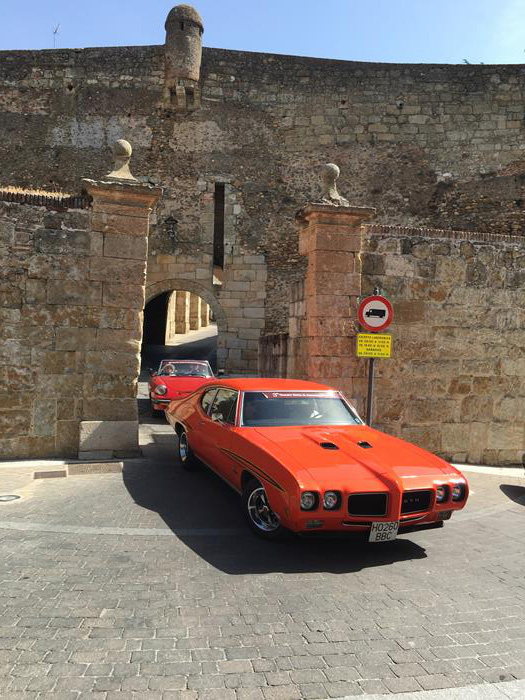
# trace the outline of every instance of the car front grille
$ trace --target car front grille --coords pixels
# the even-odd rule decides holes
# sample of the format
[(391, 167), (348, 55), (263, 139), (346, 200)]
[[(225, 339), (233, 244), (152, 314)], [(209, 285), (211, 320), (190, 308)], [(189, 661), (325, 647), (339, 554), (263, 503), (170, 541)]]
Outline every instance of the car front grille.
[(349, 496), (348, 501), (348, 511), (350, 515), (359, 516), (385, 516), (387, 512), (388, 493), (367, 493), (365, 494), (354, 494)]
[(412, 491), (404, 492), (402, 500), (401, 514), (405, 514), (419, 512), (428, 510), (430, 507), (432, 495), (432, 491), (428, 490), (421, 490), (417, 491)]

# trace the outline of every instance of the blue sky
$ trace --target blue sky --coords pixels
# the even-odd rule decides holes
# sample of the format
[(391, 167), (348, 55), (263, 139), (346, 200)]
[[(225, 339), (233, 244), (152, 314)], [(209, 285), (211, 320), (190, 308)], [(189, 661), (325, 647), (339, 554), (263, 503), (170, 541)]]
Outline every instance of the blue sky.
[[(204, 46), (366, 61), (442, 63), (461, 63), (465, 59), (472, 63), (525, 63), (525, 0), (263, 0), (195, 0), (194, 5), (202, 14), (205, 26)], [(53, 29), (60, 22), (57, 48), (114, 45), (159, 44), (164, 42), (164, 20), (169, 10), (175, 3), (168, 0), (40, 0), (0, 0), (0, 49), (53, 48)]]

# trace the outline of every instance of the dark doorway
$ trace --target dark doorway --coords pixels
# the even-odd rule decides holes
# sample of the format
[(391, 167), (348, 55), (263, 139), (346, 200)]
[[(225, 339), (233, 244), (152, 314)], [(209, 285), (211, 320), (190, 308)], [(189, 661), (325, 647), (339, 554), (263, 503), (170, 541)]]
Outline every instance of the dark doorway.
[(164, 345), (166, 334), (166, 316), (169, 296), (170, 292), (166, 292), (159, 295), (146, 304), (144, 312), (143, 345)]
[(217, 324), (211, 317), (211, 309), (208, 303), (196, 293), (178, 289), (162, 292), (147, 303), (144, 311), (142, 351), (142, 369), (152, 371), (158, 368), (160, 360), (168, 358), (205, 360), (209, 361), (213, 371), (217, 371), (217, 343), (218, 331)]

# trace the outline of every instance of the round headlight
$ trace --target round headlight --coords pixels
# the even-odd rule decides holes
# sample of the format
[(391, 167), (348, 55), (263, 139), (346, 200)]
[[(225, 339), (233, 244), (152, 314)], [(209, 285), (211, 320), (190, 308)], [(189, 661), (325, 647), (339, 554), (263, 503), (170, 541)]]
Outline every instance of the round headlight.
[(452, 491), (452, 499), (455, 501), (459, 501), (463, 499), (465, 491), (464, 486), (463, 484), (457, 484), (453, 486)]
[(447, 497), (447, 488), (444, 486), (437, 486), (436, 493), (436, 500), (439, 504), (440, 503), (445, 501)]
[(167, 387), (164, 385), (160, 385), (156, 387), (155, 392), (156, 394), (161, 395), (165, 395), (167, 392)]
[(328, 491), (324, 493), (323, 501), (323, 505), (325, 509), (331, 510), (337, 508), (339, 501), (339, 496), (337, 492), (333, 491)]
[(301, 494), (301, 508), (304, 510), (312, 510), (316, 505), (317, 498), (315, 492), (305, 492)]

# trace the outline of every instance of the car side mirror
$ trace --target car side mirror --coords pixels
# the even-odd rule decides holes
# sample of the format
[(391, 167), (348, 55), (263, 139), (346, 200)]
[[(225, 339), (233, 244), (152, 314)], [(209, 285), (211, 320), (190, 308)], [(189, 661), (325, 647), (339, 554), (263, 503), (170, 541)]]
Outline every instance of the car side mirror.
[(211, 414), (211, 417), (212, 421), (216, 422), (220, 422), (224, 421), (224, 418), (222, 413), (219, 412), (215, 412)]
[(221, 376), (225, 374), (224, 369), (218, 369), (217, 374), (217, 376)]
[(151, 368), (149, 369), (150, 375), (150, 376), (155, 377), (153, 376), (157, 376), (157, 372)]

